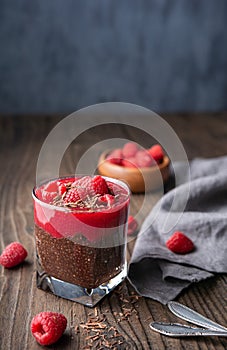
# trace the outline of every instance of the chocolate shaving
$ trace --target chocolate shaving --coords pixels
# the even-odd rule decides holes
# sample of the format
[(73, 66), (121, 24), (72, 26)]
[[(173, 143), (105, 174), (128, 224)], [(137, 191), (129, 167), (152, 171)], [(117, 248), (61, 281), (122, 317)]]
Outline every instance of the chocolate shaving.
[[(109, 313), (109, 310), (106, 310), (103, 314), (98, 314), (98, 310), (96, 306), (93, 313), (89, 311), (88, 318), (86, 323), (81, 323), (80, 327), (85, 336), (86, 344), (83, 348), (83, 350), (103, 349), (128, 350), (132, 348), (130, 344), (118, 330), (114, 325), (109, 326), (105, 315)], [(135, 308), (135, 303), (142, 297), (133, 292), (128, 295), (128, 291), (121, 285), (113, 292), (119, 296), (121, 307), (121, 312), (114, 311), (113, 314), (117, 321), (117, 322), (128, 321), (132, 317), (139, 318), (138, 312)]]
[(85, 336), (86, 345), (83, 348), (83, 350), (102, 349), (114, 349), (118, 350), (121, 349), (128, 350), (131, 348), (127, 342), (114, 326), (109, 326), (106, 319), (106, 316), (103, 314), (98, 315), (96, 310), (94, 316), (89, 316), (86, 323), (81, 323), (79, 326), (82, 330)]
[[(110, 206), (107, 202), (102, 203), (98, 202), (98, 201), (101, 196), (102, 195), (98, 194), (92, 196), (86, 195), (86, 197), (75, 202), (65, 202), (64, 199), (67, 193), (72, 189), (77, 187), (75, 182), (71, 183), (70, 181), (69, 183), (65, 184), (66, 188), (66, 191), (61, 195), (58, 194), (53, 200), (51, 204), (61, 207), (69, 208), (87, 209), (85, 210), (93, 211), (98, 208), (98, 209), (107, 208)], [(111, 193), (115, 198), (115, 204), (117, 204), (120, 196), (117, 194), (115, 195), (111, 189)]]

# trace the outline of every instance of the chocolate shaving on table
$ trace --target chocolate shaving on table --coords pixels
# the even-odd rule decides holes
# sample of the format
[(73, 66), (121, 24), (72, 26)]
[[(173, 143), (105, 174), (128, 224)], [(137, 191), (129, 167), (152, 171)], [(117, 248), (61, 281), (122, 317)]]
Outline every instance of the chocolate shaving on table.
[[(86, 321), (75, 327), (75, 331), (78, 335), (78, 333), (83, 332), (84, 337), (85, 335), (86, 345), (81, 349), (85, 350), (102, 349), (124, 350), (128, 350), (132, 349), (132, 344), (129, 343), (119, 331), (117, 327), (113, 325), (109, 325), (105, 312), (105, 311), (99, 315), (97, 309), (98, 308), (94, 308), (94, 313), (90, 312)], [(120, 322), (128, 320), (134, 316), (139, 317), (134, 305), (138, 300), (141, 297), (134, 292), (129, 294), (125, 291), (123, 286), (121, 284), (114, 292), (120, 300), (121, 304), (121, 312), (114, 311), (113, 314), (117, 322)], [(106, 313), (110, 312), (108, 309)]]

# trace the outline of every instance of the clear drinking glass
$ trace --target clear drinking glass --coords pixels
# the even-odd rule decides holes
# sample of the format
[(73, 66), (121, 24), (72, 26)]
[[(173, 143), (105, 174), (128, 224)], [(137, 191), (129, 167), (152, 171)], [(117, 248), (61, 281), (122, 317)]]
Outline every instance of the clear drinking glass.
[(127, 274), (126, 252), (127, 230), (127, 222), (129, 206), (129, 187), (121, 181), (109, 178), (105, 179), (115, 198), (113, 203), (103, 202), (100, 206), (94, 196), (94, 205), (90, 208), (67, 207), (50, 204), (56, 193), (56, 187), (59, 181), (65, 183), (73, 181), (74, 177), (68, 177), (48, 181), (33, 188), (35, 233), (37, 256), (37, 286), (58, 296), (89, 306), (93, 306), (107, 294), (123, 281)]

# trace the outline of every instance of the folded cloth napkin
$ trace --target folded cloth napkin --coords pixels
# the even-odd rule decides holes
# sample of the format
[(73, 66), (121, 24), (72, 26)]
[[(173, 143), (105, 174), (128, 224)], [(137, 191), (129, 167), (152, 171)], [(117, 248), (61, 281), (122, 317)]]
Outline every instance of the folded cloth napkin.
[[(189, 166), (190, 176), (189, 183), (186, 165), (178, 163), (175, 167), (175, 173), (180, 181), (176, 187), (162, 197), (152, 210), (144, 222), (138, 235), (130, 263), (129, 268), (128, 278), (139, 294), (159, 301), (164, 304), (173, 299), (185, 288), (193, 282), (197, 282), (212, 276), (216, 273), (227, 273), (227, 156), (211, 159), (196, 159), (191, 161)], [(176, 231), (180, 231), (187, 235), (194, 243), (196, 249), (192, 252), (182, 255), (171, 252), (165, 245), (166, 240)], [(186, 197), (188, 195), (185, 208), (181, 214), (182, 199)]]

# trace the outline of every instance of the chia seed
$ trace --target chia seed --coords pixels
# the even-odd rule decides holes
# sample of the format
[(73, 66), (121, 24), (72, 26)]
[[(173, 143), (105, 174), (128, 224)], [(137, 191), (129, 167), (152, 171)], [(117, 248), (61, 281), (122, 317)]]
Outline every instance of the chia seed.
[(114, 277), (123, 269), (125, 261), (125, 245), (123, 244), (110, 247), (104, 247), (100, 248), (91, 246), (89, 242), (82, 237), (83, 243), (82, 245), (67, 238), (55, 238), (35, 224), (35, 233), (37, 250), (42, 267), (47, 274), (58, 279), (90, 289), (95, 288)]

